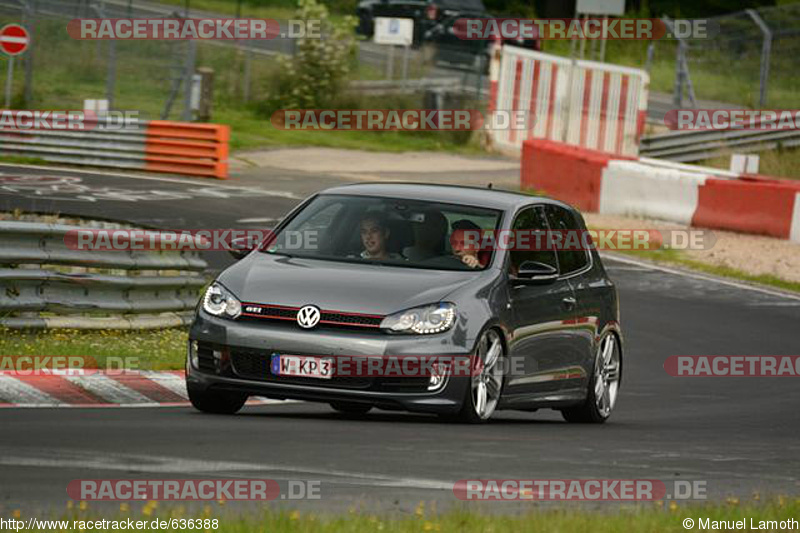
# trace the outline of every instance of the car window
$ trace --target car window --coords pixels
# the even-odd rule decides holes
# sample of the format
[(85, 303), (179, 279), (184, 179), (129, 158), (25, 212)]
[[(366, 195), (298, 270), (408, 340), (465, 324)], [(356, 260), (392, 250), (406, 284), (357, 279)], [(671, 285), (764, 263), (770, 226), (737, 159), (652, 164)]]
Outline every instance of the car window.
[[(575, 216), (568, 210), (556, 205), (547, 205), (545, 209), (547, 213), (547, 220), (550, 227), (551, 231), (561, 233), (565, 240), (569, 232), (574, 232), (570, 235), (572, 243), (579, 242), (574, 233), (582, 229)], [(572, 273), (580, 270), (587, 266), (589, 260), (587, 251), (579, 249), (565, 249), (559, 246), (557, 251), (558, 259), (562, 275)]]
[(452, 270), (483, 270), (491, 264), (494, 249), (489, 238), (499, 227), (501, 210), (420, 200), (328, 194), (315, 198), (280, 229), (262, 252), (336, 261), (382, 263), (406, 267)]
[(546, 239), (541, 239), (542, 246), (537, 246), (535, 238), (530, 238), (526, 241), (521, 237), (528, 232), (539, 232), (543, 236), (548, 228), (545, 215), (541, 206), (527, 208), (518, 214), (512, 227), (515, 238), (515, 243), (510, 252), (510, 270), (514, 275), (518, 270), (520, 265), (526, 261), (537, 261), (551, 266), (558, 269), (557, 257), (555, 251), (547, 248)]

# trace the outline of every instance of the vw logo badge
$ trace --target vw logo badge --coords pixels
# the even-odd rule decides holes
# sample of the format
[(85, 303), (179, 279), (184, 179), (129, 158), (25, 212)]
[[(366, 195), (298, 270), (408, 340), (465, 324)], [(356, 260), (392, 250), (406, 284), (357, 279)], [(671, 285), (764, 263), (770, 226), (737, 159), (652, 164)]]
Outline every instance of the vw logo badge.
[(307, 305), (300, 309), (297, 314), (297, 322), (300, 327), (308, 329), (315, 327), (319, 323), (321, 316), (320, 310), (318, 307), (311, 305)]

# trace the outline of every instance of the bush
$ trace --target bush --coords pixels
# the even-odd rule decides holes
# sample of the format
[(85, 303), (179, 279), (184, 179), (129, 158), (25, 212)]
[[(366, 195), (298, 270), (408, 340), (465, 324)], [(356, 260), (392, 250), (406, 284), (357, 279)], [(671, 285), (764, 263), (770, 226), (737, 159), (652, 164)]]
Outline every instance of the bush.
[(322, 24), (321, 30), (322, 38), (312, 38), (306, 37), (298, 39), (294, 56), (279, 56), (280, 72), (268, 90), (269, 96), (266, 103), (267, 111), (278, 109), (312, 109), (330, 107), (339, 96), (351, 72), (351, 59), (356, 51), (356, 43), (354, 31), (356, 21), (354, 17), (345, 17), (341, 22), (331, 21), (328, 8), (317, 0), (298, 0), (298, 8), (295, 18), (303, 20), (319, 20)]

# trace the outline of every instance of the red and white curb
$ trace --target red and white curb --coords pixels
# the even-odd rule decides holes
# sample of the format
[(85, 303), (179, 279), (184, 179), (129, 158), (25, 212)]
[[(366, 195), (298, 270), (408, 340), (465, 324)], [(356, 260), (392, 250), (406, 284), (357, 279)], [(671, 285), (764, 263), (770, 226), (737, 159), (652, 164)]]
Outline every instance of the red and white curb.
[(752, 175), (742, 175), (710, 168), (645, 158), (623, 158), (598, 151), (534, 138), (524, 143), (521, 167), (521, 187), (535, 189), (572, 204), (583, 211), (669, 221), (696, 227), (719, 229), (770, 236), (800, 242), (800, 185), (797, 181)]
[[(0, 408), (105, 407), (166, 407), (189, 406), (184, 371), (146, 371), (124, 372), (82, 371), (53, 371), (46, 373), (0, 372)], [(248, 401), (248, 405), (259, 405), (285, 403), (281, 401), (254, 397)]]

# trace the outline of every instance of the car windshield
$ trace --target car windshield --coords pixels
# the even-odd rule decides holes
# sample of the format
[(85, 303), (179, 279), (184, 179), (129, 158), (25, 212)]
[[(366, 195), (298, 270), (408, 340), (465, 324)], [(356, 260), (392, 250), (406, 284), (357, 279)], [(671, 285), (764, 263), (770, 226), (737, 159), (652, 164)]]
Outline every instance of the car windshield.
[(488, 247), (482, 248), (480, 234), (482, 230), (496, 231), (502, 214), (497, 210), (444, 203), (393, 198), (339, 195), (322, 195), (315, 198), (278, 231), (260, 250), (266, 253), (317, 259), (445, 270), (483, 270), (491, 263), (493, 251)]

